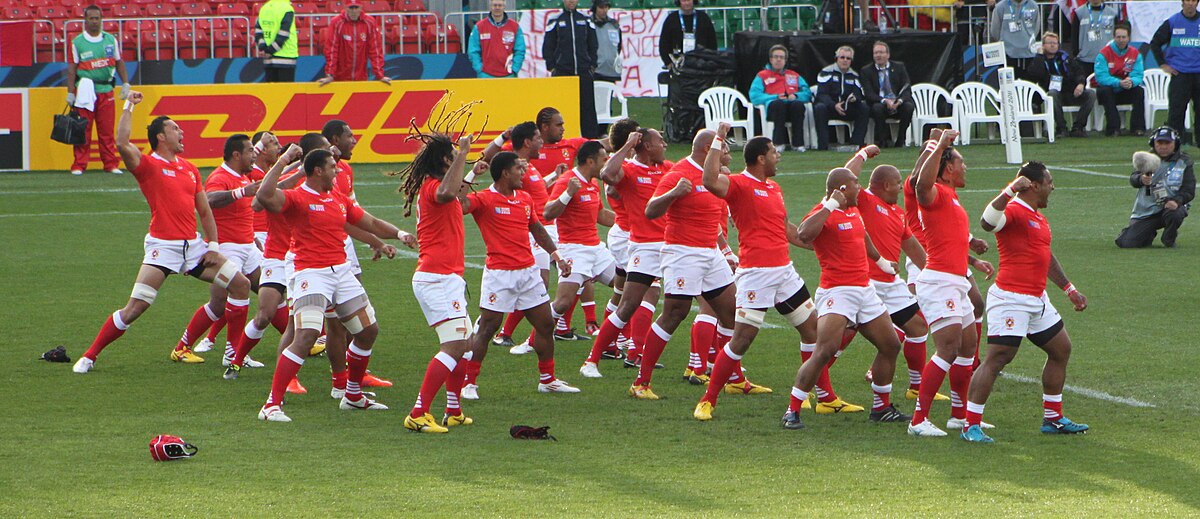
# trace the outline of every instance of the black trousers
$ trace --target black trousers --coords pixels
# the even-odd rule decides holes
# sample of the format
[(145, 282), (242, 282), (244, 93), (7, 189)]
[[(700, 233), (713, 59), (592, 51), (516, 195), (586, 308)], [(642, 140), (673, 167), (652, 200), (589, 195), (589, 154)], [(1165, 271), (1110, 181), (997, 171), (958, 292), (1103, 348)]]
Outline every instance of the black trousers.
[(1163, 230), (1161, 242), (1167, 247), (1174, 247), (1178, 231), (1188, 214), (1186, 207), (1181, 206), (1174, 210), (1164, 210), (1156, 215), (1148, 217), (1131, 219), (1128, 225), (1114, 241), (1119, 248), (1142, 248), (1150, 246), (1157, 235), (1159, 229)]
[[(785, 145), (790, 143), (792, 147), (798, 148), (804, 145), (804, 130), (805, 108), (804, 103), (798, 100), (787, 100), (779, 99), (770, 102), (767, 106), (767, 119), (774, 124), (772, 140), (775, 145)], [(791, 137), (789, 141), (787, 125), (790, 121), (792, 125)]]
[(1130, 126), (1132, 131), (1145, 130), (1145, 118), (1144, 90), (1141, 86), (1128, 90), (1117, 91), (1110, 87), (1101, 85), (1097, 89), (1098, 102), (1102, 105), (1105, 111), (1106, 123), (1106, 131), (1115, 131), (1120, 129), (1121, 121), (1117, 106), (1119, 104), (1132, 104), (1132, 110)]
[(1070, 129), (1084, 131), (1087, 121), (1094, 108), (1096, 100), (1093, 92), (1085, 88), (1081, 96), (1075, 96), (1073, 90), (1063, 92), (1056, 90), (1051, 90), (1047, 93), (1055, 99), (1054, 110), (1057, 132), (1064, 133), (1068, 131), (1063, 110), (1063, 106), (1077, 106), (1081, 109), (1075, 114), (1073, 124)]
[(853, 122), (853, 132), (851, 138), (851, 144), (858, 146), (864, 145), (865, 137), (870, 115), (870, 109), (864, 101), (846, 104), (846, 116), (838, 115), (833, 104), (814, 103), (814, 117), (818, 140), (818, 149), (827, 151), (829, 143), (829, 119), (836, 119)]
[(292, 66), (264, 66), (265, 82), (270, 83), (295, 82), (295, 72), (296, 68), (293, 64)]
[[(595, 105), (594, 90), (594, 76), (589, 70), (578, 75), (579, 79), (580, 103), (580, 133), (582, 137), (590, 139), (596, 139), (600, 138)], [(572, 76), (573, 74), (555, 72), (552, 76)]]
[[(1185, 121), (1188, 102), (1193, 102), (1193, 111), (1195, 123), (1200, 123), (1200, 73), (1180, 73), (1171, 78), (1168, 88), (1168, 115), (1167, 124), (1185, 136), (1182, 142), (1187, 143), (1190, 139), (1190, 132), (1185, 131)], [(1195, 141), (1200, 146), (1200, 132), (1196, 132)]]
[[(911, 123), (915, 109), (913, 103), (903, 102), (897, 108), (896, 112), (889, 113), (884, 103), (877, 103), (870, 106), (870, 115), (875, 123), (875, 141), (882, 147), (887, 147), (893, 145), (900, 147), (904, 145), (906, 133)], [(889, 118), (899, 119), (898, 130), (898, 135), (893, 139), (890, 134), (890, 127), (885, 121)]]

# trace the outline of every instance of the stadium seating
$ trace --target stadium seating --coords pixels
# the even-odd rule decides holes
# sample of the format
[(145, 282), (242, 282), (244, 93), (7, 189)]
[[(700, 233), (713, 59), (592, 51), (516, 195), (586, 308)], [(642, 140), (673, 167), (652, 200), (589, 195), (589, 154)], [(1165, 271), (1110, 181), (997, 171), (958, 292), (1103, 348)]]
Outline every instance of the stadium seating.
[[(712, 87), (702, 92), (698, 99), (698, 105), (703, 109), (706, 128), (715, 130), (720, 122), (729, 122), (735, 135), (738, 129), (742, 129), (742, 137), (738, 142), (745, 144), (753, 134), (751, 119), (753, 112), (753, 107), (741, 92), (727, 87)], [(740, 113), (748, 114), (741, 119)]]
[[(995, 129), (1002, 129), (1001, 115), (999, 115), (1000, 97), (998, 92), (987, 84), (975, 82), (968, 82), (958, 85), (951, 93), (955, 117), (959, 119), (960, 138), (963, 145), (969, 145), (974, 124), (981, 123), (988, 125), (989, 133), (993, 129), (991, 125), (995, 125)], [(1008, 142), (1004, 132), (1000, 132), (1000, 139), (1002, 143)]]
[[(1054, 100), (1037, 84), (1022, 80), (1016, 80), (1014, 84), (1017, 102), (1015, 107), (1010, 106), (1011, 110), (1010, 114), (1019, 122), (1037, 122), (1046, 133), (1049, 144), (1055, 141)], [(1039, 113), (1034, 111), (1035, 103), (1039, 99), (1043, 110)]]

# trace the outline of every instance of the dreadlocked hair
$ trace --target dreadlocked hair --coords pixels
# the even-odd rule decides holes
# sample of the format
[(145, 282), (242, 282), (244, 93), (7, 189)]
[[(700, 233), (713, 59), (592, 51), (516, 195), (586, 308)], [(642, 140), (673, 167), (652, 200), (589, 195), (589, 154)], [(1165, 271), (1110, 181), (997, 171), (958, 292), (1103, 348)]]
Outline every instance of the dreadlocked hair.
[[(422, 145), (411, 163), (399, 172), (389, 172), (389, 176), (400, 176), (402, 180), (399, 192), (405, 196), (405, 218), (412, 214), (412, 205), (426, 179), (431, 177), (439, 180), (443, 178), (456, 152), (457, 142), (463, 135), (471, 135), (471, 142), (476, 141), (487, 125), (487, 117), (478, 132), (472, 135), (467, 129), (472, 114), (471, 108), (482, 101), (475, 101), (464, 103), (456, 109), (450, 109), (447, 102), (452, 92), (447, 91), (432, 112), (423, 130), (413, 118), (410, 122), (410, 131), (404, 142), (419, 141)], [(473, 165), (478, 160), (469, 162)]]
[(536, 114), (535, 123), (540, 127), (551, 123), (553, 116), (561, 113), (556, 108), (550, 107), (545, 107)]

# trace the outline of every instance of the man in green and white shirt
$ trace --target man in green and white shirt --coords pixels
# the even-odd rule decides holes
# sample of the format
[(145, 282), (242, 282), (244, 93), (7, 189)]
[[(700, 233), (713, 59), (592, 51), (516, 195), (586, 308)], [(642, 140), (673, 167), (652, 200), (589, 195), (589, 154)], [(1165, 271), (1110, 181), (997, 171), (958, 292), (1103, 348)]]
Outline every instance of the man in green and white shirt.
[(102, 31), (102, 13), (99, 7), (90, 4), (85, 10), (85, 31), (71, 40), (67, 76), (67, 103), (77, 109), (80, 114), (88, 120), (85, 143), (74, 147), (74, 161), (70, 172), (75, 175), (81, 175), (88, 165), (91, 146), (91, 131), (92, 121), (96, 123), (101, 159), (104, 170), (117, 174), (122, 174), (114, 141), (115, 109), (114, 91), (118, 74), (122, 84), (120, 99), (124, 100), (128, 94), (130, 86), (117, 39), (113, 35)]

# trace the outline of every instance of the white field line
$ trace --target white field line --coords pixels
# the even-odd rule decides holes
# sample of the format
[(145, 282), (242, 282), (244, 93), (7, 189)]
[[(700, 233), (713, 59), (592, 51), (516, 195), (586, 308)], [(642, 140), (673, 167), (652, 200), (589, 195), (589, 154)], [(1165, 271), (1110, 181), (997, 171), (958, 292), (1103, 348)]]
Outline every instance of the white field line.
[(1111, 178), (1128, 179), (1130, 175), (1125, 175), (1106, 173), (1083, 169), (1061, 166), (1051, 167), (1051, 171), (1055, 171), (1057, 170), (1078, 173), (1087, 175)]
[[(1156, 408), (1155, 404), (1138, 400), (1133, 398), (1115, 396), (1102, 391), (1069, 385), (1064, 385), (1064, 391), (1077, 394), (1085, 397), (1142, 408)], [(1041, 384), (1041, 379), (1004, 372), (1001, 377), (1018, 382), (1033, 384)]]

